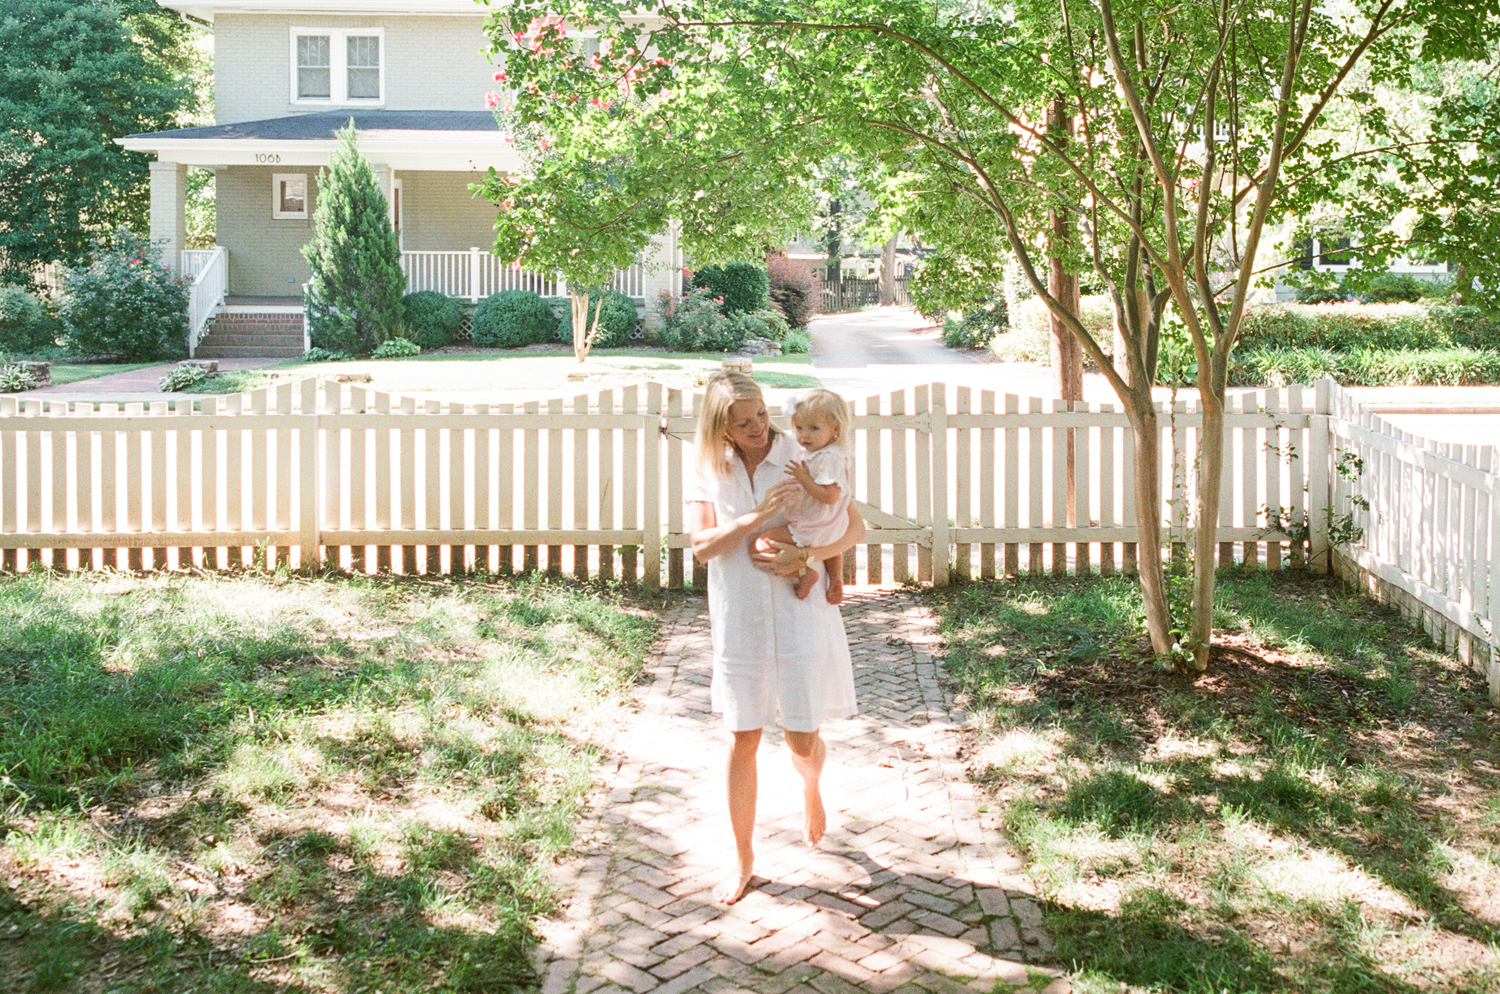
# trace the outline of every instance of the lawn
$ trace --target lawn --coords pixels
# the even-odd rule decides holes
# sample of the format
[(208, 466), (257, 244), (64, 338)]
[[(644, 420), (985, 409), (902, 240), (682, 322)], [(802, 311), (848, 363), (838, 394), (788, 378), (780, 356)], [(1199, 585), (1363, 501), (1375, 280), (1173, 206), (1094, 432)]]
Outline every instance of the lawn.
[(1215, 621), (1226, 635), (1208, 673), (1193, 680), (1142, 663), (1140, 599), (1130, 579), (1034, 579), (970, 585), (936, 597), (955, 691), (982, 731), (969, 759), (994, 824), (1008, 833), (1040, 889), (1059, 964), (1071, 967), (1079, 994), (1131, 992), (1351, 994), (1440, 991), (1488, 994), (1500, 989), (1500, 752), (1482, 679), (1432, 647), (1412, 624), (1322, 578), (1299, 572), (1224, 574)]
[(656, 632), (653, 616), (603, 589), (524, 579), (499, 585), (475, 579), (437, 583), (255, 573), (214, 577), (28, 576), (0, 579), (0, 880), (0, 991), (383, 992), (520, 990), (535, 982), (528, 957), (534, 922), (554, 907), (545, 867), (569, 852), (574, 824), (599, 759)]
[(52, 386), (61, 385), (146, 368), (157, 363), (54, 363), (50, 367)]
[[(441, 352), (403, 359), (315, 363), (289, 362), (263, 372), (228, 373), (193, 388), (192, 393), (215, 393), (252, 389), (273, 382), (272, 377), (331, 376), (354, 373), (370, 375), (369, 389), (395, 393), (439, 391), (445, 393), (515, 392), (532, 396), (561, 395), (619, 388), (651, 381), (687, 391), (701, 385), (729, 356), (720, 354), (676, 353), (645, 349), (596, 350), (582, 366), (564, 346), (544, 346), (513, 350), (490, 350), (459, 353)], [(797, 388), (818, 386), (808, 354), (756, 358), (754, 378), (768, 388)], [(570, 379), (570, 374), (584, 374), (584, 379)]]

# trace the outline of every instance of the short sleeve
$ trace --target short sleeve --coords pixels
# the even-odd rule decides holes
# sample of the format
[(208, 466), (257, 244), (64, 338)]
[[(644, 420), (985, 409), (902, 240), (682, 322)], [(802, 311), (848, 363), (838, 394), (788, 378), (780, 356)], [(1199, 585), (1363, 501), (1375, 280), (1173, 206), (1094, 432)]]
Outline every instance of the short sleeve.
[(822, 485), (831, 484), (846, 485), (846, 461), (842, 453), (829, 446), (810, 455), (807, 463), (815, 483)]
[(695, 471), (684, 482), (684, 495), (683, 499), (685, 503), (698, 502), (715, 503), (717, 488), (704, 480), (701, 472)]

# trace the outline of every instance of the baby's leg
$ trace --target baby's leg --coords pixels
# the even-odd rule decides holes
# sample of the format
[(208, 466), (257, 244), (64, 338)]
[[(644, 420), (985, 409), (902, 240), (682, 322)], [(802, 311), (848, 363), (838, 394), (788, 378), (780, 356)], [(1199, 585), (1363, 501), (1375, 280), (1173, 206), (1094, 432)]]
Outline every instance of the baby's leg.
[(828, 581), (826, 595), (827, 602), (834, 605), (840, 605), (843, 600), (843, 586), (842, 577), (843, 561), (842, 557), (832, 557), (823, 561), (823, 565)]

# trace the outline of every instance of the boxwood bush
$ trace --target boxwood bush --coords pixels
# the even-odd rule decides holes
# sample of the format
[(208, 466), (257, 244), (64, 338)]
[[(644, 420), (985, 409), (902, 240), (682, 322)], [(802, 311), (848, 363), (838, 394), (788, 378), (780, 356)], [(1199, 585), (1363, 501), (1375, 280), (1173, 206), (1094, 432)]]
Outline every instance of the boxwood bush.
[(530, 291), (511, 290), (494, 294), (479, 302), (472, 319), (472, 341), (479, 346), (515, 347), (557, 340), (558, 321), (551, 306), (539, 295)]
[[(637, 308), (632, 298), (612, 289), (603, 291), (603, 310), (599, 316), (598, 335), (593, 346), (600, 348), (614, 348), (627, 346), (639, 323)], [(567, 308), (558, 326), (558, 337), (571, 345), (573, 333), (571, 307)], [(589, 323), (593, 321), (595, 310), (599, 305), (600, 291), (590, 291), (589, 300)]]
[(704, 289), (710, 297), (722, 297), (723, 311), (725, 315), (763, 310), (768, 306), (769, 276), (764, 267), (748, 262), (732, 262), (724, 266), (706, 266), (693, 273), (692, 285)]
[(461, 333), (464, 305), (459, 301), (434, 291), (417, 291), (403, 296), (403, 310), (408, 339), (424, 349), (440, 348), (449, 344)]

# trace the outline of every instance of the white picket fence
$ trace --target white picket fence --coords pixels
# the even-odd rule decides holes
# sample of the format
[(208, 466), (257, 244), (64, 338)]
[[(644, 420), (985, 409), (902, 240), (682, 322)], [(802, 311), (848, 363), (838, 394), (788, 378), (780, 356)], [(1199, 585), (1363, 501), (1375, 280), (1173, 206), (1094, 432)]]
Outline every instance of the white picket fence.
[(226, 300), (228, 283), (228, 258), (225, 248), (217, 247), (207, 250), (184, 250), (181, 254), (181, 274), (194, 280), (189, 289), (187, 350), (190, 357), (194, 356), (199, 343), (210, 319), (215, 315)]
[[(568, 293), (566, 282), (556, 274), (541, 274), (517, 267), (475, 246), (465, 251), (403, 251), (400, 262), (407, 278), (407, 292), (434, 291), (449, 296), (478, 301), (492, 294), (509, 290), (527, 290), (546, 296), (561, 296)], [(644, 301), (644, 265), (637, 263), (616, 274), (612, 285), (616, 290), (639, 301)]]
[[(126, 405), (50, 404), (41, 398), (0, 398), (0, 566), (11, 569), (224, 567), (264, 556), (291, 562), (408, 573), (540, 569), (680, 588), (690, 571), (683, 503), (698, 397), (652, 384), (523, 404), (466, 404), (420, 399), (310, 380), (245, 394)], [(844, 564), (849, 582), (946, 584), (952, 576), (1132, 570), (1136, 562), (1131, 428), (1119, 410), (933, 384), (854, 400), (854, 494), (871, 532)], [(1458, 626), (1494, 663), (1494, 620), (1500, 616), (1500, 524), (1493, 451), (1462, 458), (1389, 431), (1326, 381), (1313, 388), (1249, 391), (1230, 396), (1218, 550), (1220, 565), (1300, 563), (1362, 571)], [(1184, 400), (1161, 411), (1162, 513), (1171, 555), (1189, 549), (1199, 414)], [(1364, 535), (1334, 553), (1327, 544), (1330, 521), (1363, 522)], [(1341, 475), (1347, 452), (1365, 460), (1363, 474)], [(1350, 498), (1358, 493), (1371, 504), (1367, 517)]]

